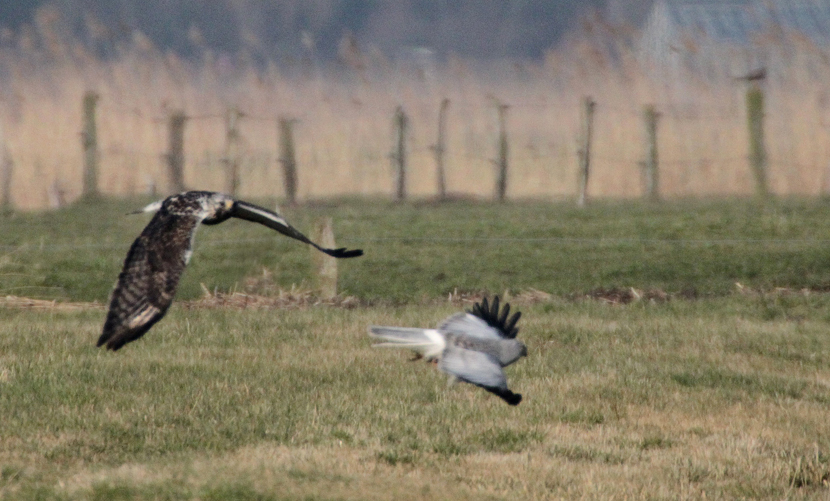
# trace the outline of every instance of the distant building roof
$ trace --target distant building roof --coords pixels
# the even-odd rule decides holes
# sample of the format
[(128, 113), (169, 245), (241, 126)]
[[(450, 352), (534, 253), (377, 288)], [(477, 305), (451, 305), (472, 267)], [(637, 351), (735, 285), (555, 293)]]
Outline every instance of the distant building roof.
[(744, 3), (726, 3), (717, 5), (697, 4), (684, 5), (674, 4), (668, 5), (668, 9), (676, 26), (682, 29), (690, 29), (706, 36), (713, 40), (734, 43), (746, 43), (753, 32), (762, 29), (759, 21)]
[(799, 35), (820, 46), (830, 46), (830, 0), (657, 0), (653, 5), (643, 29), (640, 49), (653, 60), (665, 62), (673, 57), (670, 52), (683, 52), (684, 44), (694, 43), (696, 49), (728, 44), (736, 48), (750, 49), (760, 44), (761, 37), (772, 34)]

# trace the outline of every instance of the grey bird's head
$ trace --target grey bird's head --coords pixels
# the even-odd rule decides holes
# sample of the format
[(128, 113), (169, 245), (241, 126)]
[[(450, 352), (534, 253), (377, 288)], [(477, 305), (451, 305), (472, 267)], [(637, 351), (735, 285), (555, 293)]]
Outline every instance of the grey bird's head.
[(514, 340), (504, 340), (499, 343), (499, 350), (498, 359), (502, 366), (506, 366), (511, 364), (523, 357), (527, 357), (527, 348), (524, 343)]

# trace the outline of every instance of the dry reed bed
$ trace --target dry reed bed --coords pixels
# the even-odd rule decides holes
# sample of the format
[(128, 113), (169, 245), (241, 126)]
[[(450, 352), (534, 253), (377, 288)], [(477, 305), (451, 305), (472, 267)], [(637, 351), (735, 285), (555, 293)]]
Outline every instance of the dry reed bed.
[[(0, 60), (10, 76), (0, 104), (0, 119), (14, 164), (13, 203), (23, 209), (47, 207), (49, 187), (59, 186), (71, 201), (81, 193), (81, 97), (87, 89), (100, 94), (98, 115), (102, 192), (118, 195), (168, 190), (165, 157), (167, 142), (166, 118), (172, 110), (183, 109), (189, 117), (185, 135), (185, 181), (190, 187), (223, 190), (224, 115), (230, 106), (242, 110), (242, 196), (282, 196), (282, 178), (279, 170), (276, 119), (280, 116), (295, 118), (300, 197), (306, 199), (341, 195), (391, 193), (394, 178), (389, 158), (392, 142), (392, 114), (399, 103), (409, 113), (409, 192), (417, 197), (435, 194), (434, 152), (439, 104), (443, 98), (450, 98), (446, 160), (449, 191), (488, 198), (494, 193), (497, 126), (495, 100), (509, 104), (510, 171), (508, 197), (571, 197), (576, 191), (577, 141), (580, 131), (580, 99), (589, 94), (597, 101), (592, 172), (589, 192), (592, 196), (635, 197), (642, 193), (639, 163), (644, 156), (642, 106), (654, 102), (661, 116), (658, 134), (662, 193), (667, 196), (751, 194), (754, 185), (748, 164), (744, 84), (724, 75), (704, 79), (694, 74), (679, 74), (674, 85), (661, 74), (637, 65), (630, 53), (614, 64), (579, 45), (565, 53), (552, 53), (544, 63), (518, 65), (494, 74), (484, 74), (455, 59), (424, 78), (386, 68), (321, 73), (302, 77), (283, 74), (274, 65), (258, 69), (229, 58), (209, 57), (195, 64), (155, 50), (146, 40), (138, 39), (133, 47), (109, 62), (98, 61), (76, 47), (39, 59), (19, 50), (3, 52)], [(819, 194), (826, 188), (828, 143), (825, 123), (827, 66), (795, 58), (793, 71), (773, 77), (765, 84), (770, 191), (779, 194)]]

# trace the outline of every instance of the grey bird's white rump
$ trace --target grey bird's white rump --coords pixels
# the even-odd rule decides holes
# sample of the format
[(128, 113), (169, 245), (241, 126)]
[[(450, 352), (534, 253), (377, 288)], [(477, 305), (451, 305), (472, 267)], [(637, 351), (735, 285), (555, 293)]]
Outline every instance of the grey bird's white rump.
[(422, 329), (416, 328), (394, 327), (370, 326), (370, 336), (387, 341), (386, 342), (375, 344), (374, 347), (408, 348), (414, 351), (429, 361), (439, 358), (446, 346), (446, 342), (443, 335), (437, 330), (433, 329)]

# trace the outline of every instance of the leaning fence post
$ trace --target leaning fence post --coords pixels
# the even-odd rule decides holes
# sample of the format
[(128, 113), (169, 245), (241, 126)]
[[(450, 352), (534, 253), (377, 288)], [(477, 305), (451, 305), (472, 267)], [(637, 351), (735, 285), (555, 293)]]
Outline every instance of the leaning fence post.
[(587, 189), (590, 166), (590, 154), (592, 138), (593, 120), (594, 109), (596, 104), (590, 96), (583, 98), (582, 113), (582, 134), (580, 140), (581, 144), (578, 152), (579, 162), (579, 189), (577, 205), (581, 207), (585, 207), (587, 200)]
[(240, 134), (238, 126), (242, 114), (237, 108), (232, 108), (227, 111), (226, 118), (226, 143), (224, 160), (226, 176), (226, 192), (232, 196), (236, 195), (240, 184), (239, 171), (239, 152)]
[(296, 120), (280, 117), (278, 121), (279, 125), (279, 149), (280, 153), (279, 160), (283, 169), (286, 201), (288, 205), (296, 205), (296, 200), (297, 188), (296, 155), (293, 134), (293, 125)]
[(408, 118), (402, 106), (398, 106), (395, 112), (394, 122), (395, 134), (395, 138), (393, 150), (390, 156), (396, 173), (396, 200), (403, 201), (406, 197), (406, 135), (408, 123)]
[(657, 123), (659, 114), (653, 105), (646, 105), (643, 112), (645, 131), (645, 159), (641, 165), (643, 170), (644, 198), (651, 201), (655, 201), (659, 200), (659, 182), (658, 159), (657, 132)]
[(11, 186), (12, 182), (13, 166), (14, 168), (12, 157), (7, 147), (4, 135), (4, 130), (0, 123), (0, 213), (8, 213), (12, 211)]
[(498, 157), (496, 161), (497, 176), (496, 185), (496, 200), (502, 202), (506, 199), (508, 167), (508, 141), (506, 127), (506, 117), (508, 105), (497, 101), (498, 139)]
[(2, 183), (2, 192), (0, 195), (0, 212), (11, 212), (13, 208), (11, 193), (12, 177), (14, 165), (9, 150), (3, 147), (2, 151), (0, 151), (0, 183)]
[(450, 102), (448, 98), (444, 98), (441, 103), (439, 111), (438, 124), (438, 128), (436, 144), (433, 148), (436, 165), (436, 175), (438, 195), (438, 200), (445, 200), (447, 196), (446, 191), (445, 166), (444, 159), (444, 154), (446, 150), (446, 125), (447, 113)]
[(762, 90), (758, 85), (754, 84), (747, 90), (746, 99), (748, 122), (749, 144), (749, 158), (750, 166), (753, 172), (756, 183), (756, 195), (762, 198), (768, 196), (767, 177), (767, 157), (764, 139), (764, 129), (763, 125), (764, 113), (764, 95)]
[[(338, 269), (337, 259), (321, 252), (310, 246), (313, 264), (315, 288), (319, 291), (323, 299), (330, 299), (337, 296)], [(324, 217), (315, 222), (312, 238), (322, 247), (332, 249), (336, 247), (332, 221), (332, 217)]]
[(96, 122), (96, 105), (99, 98), (98, 94), (93, 91), (88, 91), (84, 94), (83, 101), (83, 118), (82, 145), (84, 153), (84, 164), (82, 196), (86, 198), (98, 196), (98, 177), (99, 159)]
[(177, 110), (172, 112), (168, 120), (168, 152), (166, 156), (168, 167), (168, 173), (170, 186), (175, 193), (185, 191), (184, 176), (184, 134), (186, 119), (187, 118), (183, 111)]

